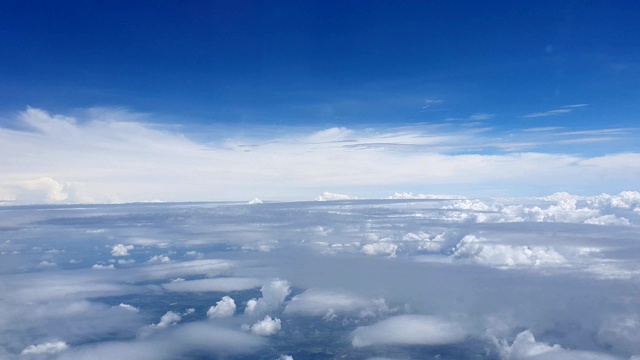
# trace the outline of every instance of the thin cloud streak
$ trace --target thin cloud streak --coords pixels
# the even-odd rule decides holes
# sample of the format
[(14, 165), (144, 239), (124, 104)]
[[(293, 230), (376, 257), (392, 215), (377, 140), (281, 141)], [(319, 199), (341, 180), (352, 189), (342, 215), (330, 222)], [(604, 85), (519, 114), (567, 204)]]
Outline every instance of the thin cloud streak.
[(522, 117), (529, 118), (533, 118), (553, 116), (569, 113), (573, 112), (575, 109), (588, 106), (588, 104), (577, 104), (573, 105), (569, 105), (563, 106), (557, 109), (541, 112), (527, 114)]

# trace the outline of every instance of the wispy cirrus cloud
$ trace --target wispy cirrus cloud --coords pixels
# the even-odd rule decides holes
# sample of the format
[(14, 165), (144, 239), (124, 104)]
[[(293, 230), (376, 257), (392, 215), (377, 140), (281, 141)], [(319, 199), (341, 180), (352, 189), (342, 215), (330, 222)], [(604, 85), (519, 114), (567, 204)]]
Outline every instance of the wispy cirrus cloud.
[(575, 109), (585, 107), (589, 104), (575, 104), (573, 105), (569, 105), (563, 106), (559, 108), (547, 111), (541, 112), (531, 113), (522, 116), (528, 118), (535, 118), (542, 117), (555, 116), (573, 112)]

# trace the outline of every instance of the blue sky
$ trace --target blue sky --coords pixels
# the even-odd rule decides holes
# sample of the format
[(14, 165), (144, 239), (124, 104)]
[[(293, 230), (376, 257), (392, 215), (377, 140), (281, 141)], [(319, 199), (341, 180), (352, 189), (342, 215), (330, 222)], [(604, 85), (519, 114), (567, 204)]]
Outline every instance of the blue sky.
[[(0, 127), (6, 131), (34, 129), (24, 121), (27, 107), (67, 117), (83, 132), (91, 121), (133, 121), (160, 132), (187, 137), (204, 148), (242, 137), (248, 147), (271, 142), (292, 134), (306, 136), (315, 131), (344, 128), (372, 135), (412, 131), (431, 136), (457, 133), (468, 140), (466, 147), (457, 142), (445, 148), (429, 149), (430, 153), (493, 155), (527, 151), (588, 157), (633, 153), (638, 149), (636, 118), (640, 105), (640, 24), (640, 5), (632, 1), (609, 3), (574, 1), (464, 1), (450, 2), (336, 1), (148, 2), (4, 1), (0, 15)], [(2, 182), (13, 183), (22, 179), (51, 176), (34, 164), (30, 171), (14, 172)], [(21, 151), (5, 142), (4, 151), (18, 162), (16, 157), (48, 151), (44, 145)], [(608, 184), (583, 191), (607, 191), (624, 187), (617, 179)], [(60, 176), (72, 182), (75, 178), (67, 173)], [(15, 141), (15, 133), (4, 134)]]
[[(2, 111), (15, 111), (28, 105), (56, 111), (97, 106), (123, 106), (142, 111), (180, 117), (183, 121), (264, 124), (386, 124), (442, 121), (451, 117), (467, 117), (475, 113), (495, 113), (494, 123), (503, 126), (598, 126), (603, 123), (632, 124), (637, 111), (639, 63), (640, 5), (633, 1), (609, 3), (562, 1), (419, 2), (365, 1), (271, 2), (263, 1), (178, 3), (170, 1), (88, 3), (69, 1), (4, 1), (0, 24), (1, 47)], [(527, 121), (522, 115), (552, 110), (561, 106), (588, 103), (591, 109), (574, 114)], [(423, 111), (424, 99), (442, 100), (442, 105)]]

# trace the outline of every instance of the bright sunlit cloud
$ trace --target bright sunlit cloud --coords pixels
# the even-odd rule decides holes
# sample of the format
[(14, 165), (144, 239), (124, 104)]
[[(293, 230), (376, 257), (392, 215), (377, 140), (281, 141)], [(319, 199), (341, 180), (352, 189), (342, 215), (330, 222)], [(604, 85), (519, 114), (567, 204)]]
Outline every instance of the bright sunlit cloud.
[[(0, 198), (7, 203), (68, 203), (150, 201), (248, 200), (257, 196), (268, 199), (310, 200), (328, 190), (346, 191), (357, 197), (384, 197), (392, 191), (420, 191), (429, 187), (452, 193), (464, 187), (499, 195), (545, 192), (571, 187), (587, 193), (612, 192), (632, 187), (640, 174), (640, 154), (633, 152), (602, 152), (588, 156), (575, 154), (581, 144), (612, 141), (635, 134), (634, 129), (604, 129), (588, 132), (562, 132), (553, 128), (543, 132), (522, 131), (517, 141), (504, 140), (498, 133), (431, 125), (396, 128), (364, 129), (331, 128), (306, 132), (298, 130), (288, 135), (260, 136), (260, 128), (242, 136), (222, 134), (206, 142), (189, 138), (169, 127), (159, 127), (148, 121), (149, 117), (121, 110), (86, 111), (86, 119), (52, 114), (40, 109), (29, 108), (16, 116), (22, 130), (0, 128), (0, 138), (5, 156), (0, 160), (4, 172), (0, 176)], [(548, 151), (543, 149), (550, 144), (575, 147), (572, 151)], [(523, 137), (528, 140), (525, 147), (521, 146)]]

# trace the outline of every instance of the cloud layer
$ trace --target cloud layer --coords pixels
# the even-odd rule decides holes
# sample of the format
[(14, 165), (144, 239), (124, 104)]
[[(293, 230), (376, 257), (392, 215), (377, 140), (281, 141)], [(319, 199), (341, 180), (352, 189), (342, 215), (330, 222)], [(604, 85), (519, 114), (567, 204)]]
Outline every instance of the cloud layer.
[[(6, 203), (80, 203), (95, 202), (236, 200), (247, 201), (257, 196), (270, 199), (313, 199), (318, 193), (321, 200), (360, 197), (383, 197), (389, 189), (414, 191), (429, 187), (451, 193), (466, 189), (504, 195), (504, 188), (519, 195), (529, 189), (536, 193), (570, 186), (587, 192), (616, 191), (632, 186), (640, 175), (640, 154), (629, 150), (583, 156), (572, 155), (577, 151), (561, 151), (572, 141), (577, 144), (597, 138), (603, 142), (601, 133), (561, 132), (557, 130), (518, 133), (513, 141), (481, 129), (457, 129), (445, 126), (424, 126), (378, 129), (357, 129), (335, 128), (265, 137), (259, 128), (242, 136), (231, 134), (206, 140), (188, 138), (169, 126), (153, 124), (153, 117), (116, 109), (89, 110), (75, 117), (48, 114), (45, 110), (30, 108), (17, 114), (15, 128), (0, 128), (0, 138), (4, 155), (0, 161), (3, 172), (0, 176), (0, 199)], [(604, 130), (609, 141), (633, 138), (633, 129)], [(355, 194), (341, 195), (354, 189), (360, 189)]]
[[(636, 284), (640, 271), (639, 260), (640, 192), (629, 191), (587, 197), (558, 192), (541, 198), (471, 198), (422, 194), (394, 196), (389, 199), (255, 204), (233, 203), (6, 206), (0, 219), (0, 359), (28, 358), (67, 359), (100, 358), (170, 359), (200, 356), (277, 359), (284, 355), (303, 360), (311, 356), (357, 358), (432, 358), (449, 356), (492, 360), (547, 359), (632, 359), (639, 354), (640, 293)], [(168, 261), (148, 262), (167, 257)]]

